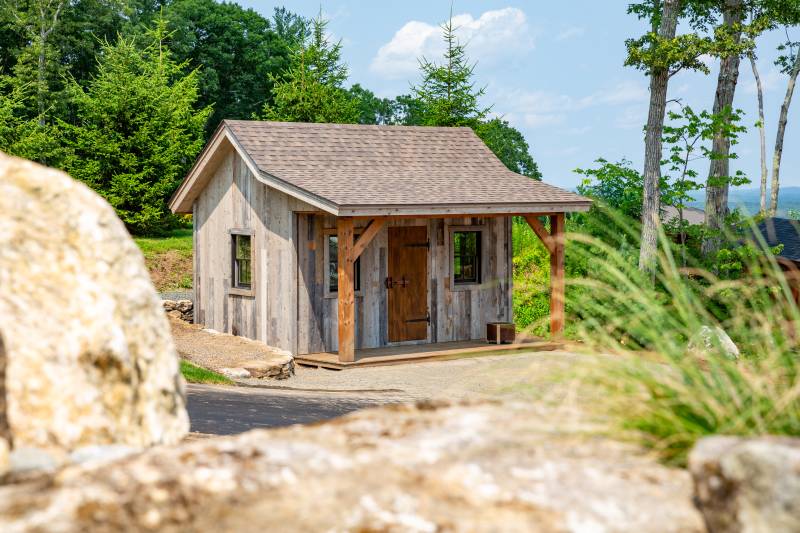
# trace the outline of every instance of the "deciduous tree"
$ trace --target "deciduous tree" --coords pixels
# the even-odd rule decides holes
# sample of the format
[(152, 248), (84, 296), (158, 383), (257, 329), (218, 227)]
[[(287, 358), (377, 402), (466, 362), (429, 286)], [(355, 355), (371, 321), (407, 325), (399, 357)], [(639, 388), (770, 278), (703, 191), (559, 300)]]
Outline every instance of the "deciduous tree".
[(202, 67), (199, 74), (200, 94), (198, 104), (201, 108), (212, 104), (215, 110), (207, 126), (207, 134), (211, 133), (222, 119), (248, 119), (263, 107), (265, 98), (272, 94), (274, 76), (279, 78), (288, 66), (290, 50), (300, 44), (306, 33), (306, 20), (282, 9), (277, 10), (273, 19), (267, 19), (252, 9), (245, 9), (234, 3), (219, 3), (213, 0), (175, 0), (163, 11), (172, 32), (169, 44), (177, 62), (188, 61), (190, 68)]

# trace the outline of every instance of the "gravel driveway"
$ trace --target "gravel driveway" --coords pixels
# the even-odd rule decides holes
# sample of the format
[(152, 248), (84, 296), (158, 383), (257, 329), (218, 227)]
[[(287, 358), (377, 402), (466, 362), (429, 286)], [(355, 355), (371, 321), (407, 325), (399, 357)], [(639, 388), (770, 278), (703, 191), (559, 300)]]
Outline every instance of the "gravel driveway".
[(280, 382), (266, 382), (262, 380), (242, 380), (250, 385), (281, 389), (292, 389), (298, 392), (307, 391), (329, 391), (358, 394), (374, 393), (404, 400), (434, 399), (441, 398), (455, 400), (506, 397), (517, 399), (530, 399), (563, 392), (564, 386), (575, 378), (574, 371), (593, 358), (564, 351), (543, 352), (515, 352), (502, 355), (474, 357), (452, 360), (349, 369), (339, 371), (306, 367), (296, 365), (295, 376)]

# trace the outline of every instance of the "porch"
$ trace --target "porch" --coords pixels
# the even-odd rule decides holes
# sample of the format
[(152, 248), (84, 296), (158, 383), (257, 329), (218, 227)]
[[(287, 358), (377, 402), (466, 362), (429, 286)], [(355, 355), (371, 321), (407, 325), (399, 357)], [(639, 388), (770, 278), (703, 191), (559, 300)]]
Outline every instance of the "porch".
[[(384, 282), (389, 295), (388, 342), (393, 345), (372, 349), (356, 350), (355, 290), (357, 284), (355, 263), (384, 227), (399, 223), (409, 216), (340, 216), (335, 218), (335, 228), (337, 265), (334, 271), (338, 289), (335, 311), (338, 319), (338, 351), (312, 351), (298, 357), (298, 362), (331, 368), (344, 368), (354, 365), (394, 364), (400, 362), (442, 358), (467, 351), (479, 352), (533, 348), (528, 340), (510, 345), (488, 345), (476, 338), (485, 327), (478, 313), (470, 315), (468, 306), (465, 315), (471, 323), (473, 341), (438, 342), (435, 335), (436, 317), (432, 317), (428, 306), (430, 294), (428, 264), (431, 236), (423, 226), (400, 228), (391, 226), (388, 244), (389, 270)], [(565, 212), (551, 204), (552, 211), (524, 213), (500, 210), (491, 212), (447, 214), (449, 219), (468, 218), (478, 215), (486, 219), (510, 221), (512, 215), (524, 218), (550, 254), (550, 324), (551, 340), (560, 339), (564, 325), (564, 258)], [(511, 226), (507, 225), (506, 245), (507, 263), (503, 281), (507, 289), (507, 321), (511, 316)], [(432, 274), (443, 278), (443, 285), (454, 290), (456, 281), (452, 276), (452, 263)], [(441, 219), (443, 215), (437, 212), (423, 212), (412, 216), (418, 221)], [(398, 342), (426, 340), (427, 344), (409, 345)], [(472, 283), (480, 287), (482, 279), (477, 273)], [(364, 225), (358, 234), (355, 228), (358, 218)], [(452, 226), (458, 230), (476, 230), (470, 226)], [(480, 273), (480, 259), (470, 262)], [(545, 219), (549, 221), (548, 230)]]
[(392, 346), (354, 350), (354, 361), (341, 361), (337, 352), (325, 352), (299, 355), (293, 360), (299, 365), (336, 370), (421, 362), (440, 361), (466, 357), (485, 356), (499, 354), (510, 354), (516, 352), (550, 351), (562, 348), (561, 343), (535, 337), (523, 338), (509, 344), (491, 344), (481, 340), (456, 341)]

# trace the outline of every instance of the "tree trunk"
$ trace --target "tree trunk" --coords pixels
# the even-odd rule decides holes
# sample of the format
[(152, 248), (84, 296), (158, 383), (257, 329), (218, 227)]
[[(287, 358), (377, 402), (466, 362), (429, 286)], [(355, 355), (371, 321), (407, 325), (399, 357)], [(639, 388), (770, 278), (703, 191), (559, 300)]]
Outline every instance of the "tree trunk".
[[(703, 242), (702, 251), (705, 256), (716, 253), (720, 245), (720, 231), (729, 212), (728, 205), (730, 166), (729, 156), (730, 152), (730, 139), (722, 131), (713, 135), (712, 150), (715, 156), (711, 161), (709, 175), (707, 182), (705, 216), (706, 225), (711, 233)], [(732, 108), (739, 72), (740, 56), (737, 52), (729, 56), (721, 58), (713, 111), (716, 114)], [(730, 29), (743, 21), (743, 0), (725, 0), (723, 24)], [(737, 44), (741, 38), (741, 28), (732, 35)]]
[(760, 145), (761, 178), (760, 185), (760, 212), (762, 215), (767, 213), (767, 186), (768, 176), (766, 156), (766, 147), (765, 124), (764, 108), (763, 87), (754, 54), (751, 53), (748, 55), (756, 83), (758, 104)]
[(777, 210), (779, 187), (779, 176), (785, 132), (788, 119), (788, 113), (792, 98), (797, 78), (800, 73), (800, 48), (798, 48), (787, 86), (787, 91), (780, 112), (773, 159), (772, 179), (770, 205), (770, 213), (773, 217)]
[[(655, 270), (660, 222), (660, 190), (662, 147), (662, 139), (667, 97), (667, 90), (670, 74), (668, 68), (652, 68), (650, 75), (650, 101), (645, 140), (644, 181), (642, 220), (642, 234), (640, 248), (639, 269), (654, 274)], [(660, 24), (658, 30), (659, 37), (663, 39), (673, 39), (676, 33), (680, 2), (679, 0), (665, 0)]]
[(38, 62), (37, 81), (37, 102), (39, 118), (39, 126), (42, 127), (45, 125), (45, 100), (46, 84), (45, 79), (46, 59), (45, 52), (46, 42), (48, 34), (45, 30), (45, 21), (42, 19), (40, 29)]

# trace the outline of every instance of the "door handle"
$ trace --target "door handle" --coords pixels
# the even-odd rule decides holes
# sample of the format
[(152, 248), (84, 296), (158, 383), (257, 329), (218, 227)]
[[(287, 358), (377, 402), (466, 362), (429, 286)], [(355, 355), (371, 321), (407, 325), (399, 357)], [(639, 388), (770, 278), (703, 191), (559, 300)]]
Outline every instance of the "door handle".
[(388, 290), (389, 289), (393, 288), (393, 282), (391, 277), (387, 277), (385, 280), (385, 286)]

